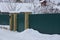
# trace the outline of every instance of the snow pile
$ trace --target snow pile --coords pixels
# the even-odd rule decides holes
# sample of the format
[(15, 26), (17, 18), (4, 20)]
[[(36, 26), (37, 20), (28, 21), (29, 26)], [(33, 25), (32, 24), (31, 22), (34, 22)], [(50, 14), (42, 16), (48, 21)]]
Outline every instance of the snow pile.
[(32, 29), (28, 29), (24, 31), (19, 33), (20, 32), (13, 32), (6, 30), (1, 30), (0, 28), (0, 40), (60, 40), (60, 35), (55, 34), (55, 35), (44, 34), (40, 33), (37, 31)]
[(14, 32), (7, 30), (2, 30), (4, 29), (1, 30), (0, 28), (0, 40), (18, 40), (19, 39), (17, 35), (17, 37), (15, 36), (19, 33), (16, 32)]
[[(7, 0), (4, 0), (3, 2), (0, 2), (0, 10), (1, 12), (20, 13), (20, 12), (32, 12), (32, 14), (38, 14), (39, 13), (39, 14), (44, 14), (44, 13), (60, 13), (60, 6), (57, 6), (56, 3), (51, 0), (51, 1), (47, 0), (47, 6), (41, 6), (41, 2), (43, 2), (44, 0), (20, 0), (23, 1), (23, 3), (15, 3), (14, 0), (11, 1), (11, 0), (8, 0), (9, 1), (8, 3), (4, 1), (7, 1)], [(15, 0), (16, 1), (16, 0)], [(11, 2), (11, 3), (10, 3)]]
[[(20, 35), (19, 35), (22, 40), (60, 40), (60, 35), (55, 34), (55, 35), (43, 34), (38, 32), (38, 31), (32, 29), (28, 29), (22, 32), (22, 33), (20, 33)], [(21, 35), (21, 36), (20, 35)]]
[(0, 25), (0, 29), (4, 29), (9, 30), (10, 28), (10, 26), (8, 25)]

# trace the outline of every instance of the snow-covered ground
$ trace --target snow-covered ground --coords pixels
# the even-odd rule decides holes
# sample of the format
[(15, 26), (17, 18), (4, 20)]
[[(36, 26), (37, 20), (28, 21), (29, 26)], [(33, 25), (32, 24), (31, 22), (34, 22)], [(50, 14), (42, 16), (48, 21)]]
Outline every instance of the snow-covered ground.
[(52, 35), (39, 33), (38, 31), (32, 29), (28, 29), (22, 32), (15, 32), (7, 30), (1, 30), (0, 28), (0, 40), (60, 40), (60, 35), (56, 34)]
[(0, 25), (0, 29), (4, 29), (9, 30), (10, 29), (10, 25)]

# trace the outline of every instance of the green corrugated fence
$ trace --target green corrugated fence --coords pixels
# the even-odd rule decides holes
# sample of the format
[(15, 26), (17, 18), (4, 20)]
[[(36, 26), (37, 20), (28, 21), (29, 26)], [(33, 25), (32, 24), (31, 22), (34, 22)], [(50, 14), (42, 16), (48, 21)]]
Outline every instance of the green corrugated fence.
[(0, 25), (9, 25), (9, 15), (1, 15), (0, 13)]
[[(29, 28), (33, 28), (33, 29), (37, 30), (42, 33), (53, 34), (60, 34), (60, 14), (56, 13), (58, 14), (30, 14), (29, 17)], [(25, 17), (24, 15), (26, 15), (24, 13), (20, 13), (19, 15), (18, 13), (17, 20), (17, 31), (20, 32), (24, 30), (25, 29), (24, 24), (25, 26), (24, 22), (25, 24), (25, 19), (24, 21)], [(3, 25), (1, 24), (5, 25), (9, 25), (9, 15), (0, 15), (0, 25)]]
[(21, 13), (17, 15), (17, 31), (20, 32), (24, 30), (24, 21), (25, 23), (24, 18), (25, 20), (24, 15), (26, 14), (23, 13)]
[(31, 14), (29, 20), (29, 25), (30, 23), (29, 27), (34, 29), (37, 30), (42, 33), (55, 34), (60, 34), (60, 14)]

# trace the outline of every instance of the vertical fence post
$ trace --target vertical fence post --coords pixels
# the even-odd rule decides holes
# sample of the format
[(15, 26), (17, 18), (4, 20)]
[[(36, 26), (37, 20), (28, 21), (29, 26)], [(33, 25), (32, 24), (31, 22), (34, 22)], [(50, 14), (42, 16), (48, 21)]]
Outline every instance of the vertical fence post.
[(10, 16), (10, 30), (13, 31), (11, 30), (16, 31), (17, 27), (17, 13), (11, 13)]
[(17, 27), (17, 13), (14, 13), (14, 29), (12, 30), (16, 31)]
[(32, 12), (25, 12), (25, 29), (28, 29), (29, 27), (29, 14)]
[(13, 28), (13, 14), (9, 14), (10, 18), (10, 29), (12, 32)]

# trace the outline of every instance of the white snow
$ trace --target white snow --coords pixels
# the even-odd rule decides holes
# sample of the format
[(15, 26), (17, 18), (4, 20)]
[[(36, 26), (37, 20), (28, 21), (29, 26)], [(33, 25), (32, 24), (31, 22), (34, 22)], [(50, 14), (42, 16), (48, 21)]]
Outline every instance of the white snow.
[[(57, 4), (55, 2), (47, 1), (47, 6), (41, 6), (39, 3), (38, 7), (36, 3), (36, 5), (33, 6), (35, 6), (34, 9), (34, 13), (32, 14), (39, 14), (50, 13), (60, 13), (60, 6), (57, 6)], [(40, 1), (40, 3), (44, 1), (45, 0), (41, 0), (43, 1)]]
[(18, 40), (17, 37), (15, 37), (17, 33), (18, 32), (13, 32), (5, 30), (1, 30), (0, 28), (0, 40)]
[[(60, 6), (58, 6), (54, 4), (52, 3), (54, 2), (48, 2), (47, 5), (49, 5), (45, 7), (41, 6), (41, 2), (45, 1), (44, 0), (40, 1), (39, 0), (35, 0), (31, 3), (4, 3), (0, 2), (0, 11), (3, 12), (15, 13), (26, 12), (32, 12), (32, 14), (36, 14), (40, 13), (38, 14), (51, 13), (60, 13)], [(56, 12), (56, 7), (58, 10)], [(55, 8), (54, 9), (54, 10), (51, 9)]]
[(0, 40), (60, 40), (60, 35), (56, 34), (52, 35), (39, 33), (38, 31), (32, 29), (28, 29), (22, 32), (15, 32), (7, 30), (1, 30), (0, 28)]
[(0, 29), (5, 29), (9, 30), (10, 29), (10, 25), (0, 25)]
[(10, 13), (17, 12), (15, 13), (24, 12), (33, 12), (33, 8), (34, 8), (32, 3), (4, 3), (0, 2), (0, 8), (1, 12), (12, 12)]
[(60, 0), (49, 0), (56, 3), (56, 5), (59, 1), (60, 3)]
[(16, 2), (16, 0), (0, 0), (0, 2)]
[(60, 6), (55, 5), (53, 8), (56, 8), (60, 10)]

